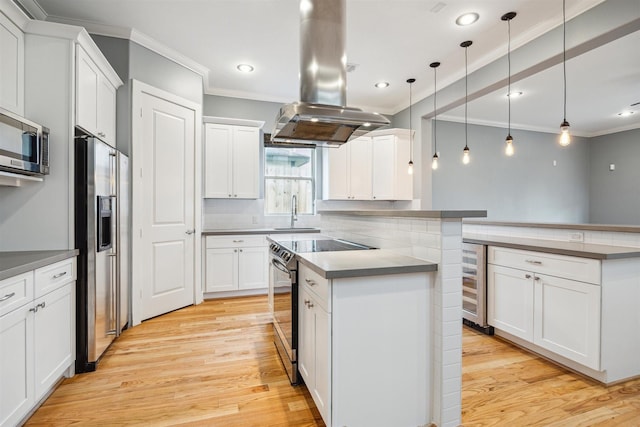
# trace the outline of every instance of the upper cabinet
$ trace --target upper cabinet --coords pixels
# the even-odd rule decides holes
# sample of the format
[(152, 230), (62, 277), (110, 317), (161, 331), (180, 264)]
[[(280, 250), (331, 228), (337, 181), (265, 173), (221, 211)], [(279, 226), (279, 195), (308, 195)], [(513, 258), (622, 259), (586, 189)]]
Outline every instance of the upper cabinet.
[(344, 144), (339, 148), (333, 148), (325, 150), (324, 175), (324, 199), (333, 200), (413, 200), (413, 178), (407, 171), (407, 166), (410, 156), (410, 144), (409, 131), (404, 129), (390, 129), (382, 131), (377, 131)]
[(326, 170), (327, 174), (326, 199), (337, 200), (372, 200), (372, 142), (370, 137), (361, 137), (342, 145), (338, 148), (331, 148), (326, 151), (327, 155), (328, 166)]
[[(204, 171), (205, 180), (204, 185), (204, 198), (210, 198), (256, 199), (259, 197), (260, 169), (259, 165), (260, 153), (260, 128), (263, 122), (257, 122), (228, 119), (218, 119), (224, 123), (205, 123), (204, 142), (204, 156), (205, 160)], [(232, 122), (247, 123), (239, 125)], [(209, 121), (215, 118), (208, 118)]]
[(0, 13), (0, 107), (10, 111), (19, 115), (24, 115), (24, 36), (22, 31), (7, 18), (4, 14)]
[(99, 67), (90, 57), (82, 46), (78, 45), (76, 49), (76, 124), (88, 132), (100, 138), (112, 146), (116, 147), (116, 89), (106, 77)]

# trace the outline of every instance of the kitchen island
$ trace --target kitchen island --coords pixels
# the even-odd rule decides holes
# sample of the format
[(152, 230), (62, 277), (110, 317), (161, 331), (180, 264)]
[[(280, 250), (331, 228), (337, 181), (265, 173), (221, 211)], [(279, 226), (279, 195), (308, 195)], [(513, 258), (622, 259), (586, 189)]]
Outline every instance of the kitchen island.
[[(486, 218), (486, 211), (471, 210), (466, 211), (395, 210), (343, 211), (320, 211), (322, 233), (335, 238), (349, 240), (380, 249), (380, 255), (391, 254), (408, 257), (437, 266), (437, 270), (426, 273), (408, 273), (404, 275), (412, 282), (416, 274), (426, 276), (428, 289), (423, 299), (418, 290), (406, 307), (412, 307), (400, 314), (400, 322), (413, 328), (423, 328), (422, 321), (413, 309), (418, 304), (423, 304), (426, 314), (427, 353), (419, 369), (413, 364), (413, 359), (405, 359), (409, 352), (403, 347), (387, 347), (376, 351), (394, 355), (370, 371), (368, 381), (361, 384), (359, 390), (367, 390), (373, 394), (384, 381), (392, 382), (395, 374), (403, 378), (407, 374), (426, 377), (426, 394), (421, 399), (421, 409), (426, 411), (427, 419), (421, 423), (384, 422), (381, 418), (370, 423), (357, 423), (349, 425), (418, 425), (457, 426), (461, 424), (462, 298), (462, 218)], [(331, 261), (334, 255), (313, 254), (300, 256), (301, 266), (310, 265), (309, 271), (324, 280), (332, 281), (338, 295), (331, 298), (342, 298), (354, 313), (361, 312), (371, 317), (375, 329), (393, 335), (386, 321), (393, 321), (393, 316), (385, 315), (386, 309), (370, 310), (367, 297), (359, 298), (345, 294), (350, 288), (345, 286), (342, 290), (338, 284), (353, 280), (361, 282), (360, 289), (355, 283), (353, 288), (366, 292), (366, 283), (370, 281), (379, 285), (390, 277), (385, 275), (365, 277), (324, 279), (318, 269), (324, 270), (327, 278), (342, 268), (350, 274), (353, 269), (344, 262), (344, 267), (332, 269)], [(393, 413), (394, 409), (382, 398), (372, 398), (368, 403), (367, 411), (374, 407), (383, 412)], [(367, 367), (364, 356), (351, 360), (351, 366), (356, 370)], [(356, 255), (352, 262), (366, 264), (370, 255)], [(407, 297), (399, 290), (401, 286), (394, 286), (394, 290), (400, 294), (398, 298)], [(334, 310), (340, 309), (340, 304), (332, 306)], [(354, 385), (348, 392), (356, 393)], [(394, 263), (389, 257), (387, 266)], [(389, 286), (387, 293), (394, 294)], [(356, 347), (355, 354), (362, 355)]]

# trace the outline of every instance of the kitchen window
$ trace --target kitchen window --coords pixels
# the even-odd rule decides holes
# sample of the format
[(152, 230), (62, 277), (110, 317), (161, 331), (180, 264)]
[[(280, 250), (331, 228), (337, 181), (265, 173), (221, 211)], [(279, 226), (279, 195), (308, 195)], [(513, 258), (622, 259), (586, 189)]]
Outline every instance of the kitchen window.
[(299, 214), (314, 214), (315, 184), (315, 150), (311, 148), (289, 148), (265, 146), (265, 214), (291, 214), (292, 195), (297, 195), (297, 209)]

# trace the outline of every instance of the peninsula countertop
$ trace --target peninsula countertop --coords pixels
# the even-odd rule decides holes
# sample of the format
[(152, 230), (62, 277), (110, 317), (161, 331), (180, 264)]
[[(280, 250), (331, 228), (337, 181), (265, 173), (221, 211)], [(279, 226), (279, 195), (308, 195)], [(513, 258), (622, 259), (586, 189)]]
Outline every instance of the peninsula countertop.
[(53, 263), (77, 256), (80, 252), (76, 249), (70, 250), (52, 250), (32, 251), (0, 252), (0, 281), (11, 277), (49, 265)]
[(379, 249), (363, 250), (328, 252), (300, 253), (296, 255), (298, 261), (305, 265), (326, 279), (372, 276), (421, 272), (430, 272), (437, 271), (437, 263), (402, 255), (389, 250)]
[(497, 246), (525, 250), (595, 259), (603, 260), (614, 259), (633, 258), (640, 257), (640, 248), (595, 244), (579, 242), (573, 242), (528, 238), (519, 237), (497, 236), (477, 235), (465, 233), (463, 236), (463, 242)]

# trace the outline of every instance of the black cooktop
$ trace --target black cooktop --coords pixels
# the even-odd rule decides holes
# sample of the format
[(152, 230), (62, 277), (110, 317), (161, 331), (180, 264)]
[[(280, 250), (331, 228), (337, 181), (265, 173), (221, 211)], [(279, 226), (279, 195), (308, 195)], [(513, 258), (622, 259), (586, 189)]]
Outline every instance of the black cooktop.
[(344, 240), (336, 239), (328, 239), (324, 240), (309, 240), (287, 241), (278, 241), (278, 244), (282, 247), (286, 248), (296, 253), (322, 252), (329, 251), (365, 250), (372, 249), (376, 249), (371, 247)]

